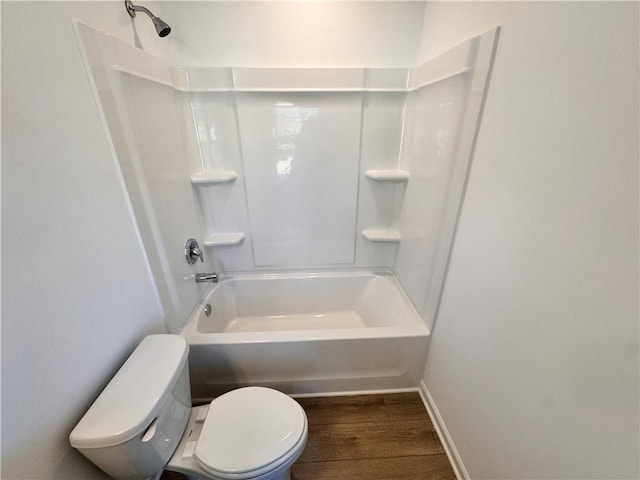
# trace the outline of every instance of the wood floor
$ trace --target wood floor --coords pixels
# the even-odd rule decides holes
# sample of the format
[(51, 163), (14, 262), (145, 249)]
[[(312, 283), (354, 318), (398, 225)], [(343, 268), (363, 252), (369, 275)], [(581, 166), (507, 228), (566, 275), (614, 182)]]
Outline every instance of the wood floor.
[[(456, 479), (454, 474), (418, 393), (307, 398), (296, 399), (305, 409), (309, 423), (309, 438), (305, 450), (292, 469), (292, 480), (427, 480)], [(170, 480), (182, 478), (166, 471), (161, 480)]]
[(309, 422), (309, 437), (307, 447), (292, 469), (292, 480), (421, 480), (456, 479), (453, 471), (418, 393), (372, 395), (297, 399), (306, 411)]

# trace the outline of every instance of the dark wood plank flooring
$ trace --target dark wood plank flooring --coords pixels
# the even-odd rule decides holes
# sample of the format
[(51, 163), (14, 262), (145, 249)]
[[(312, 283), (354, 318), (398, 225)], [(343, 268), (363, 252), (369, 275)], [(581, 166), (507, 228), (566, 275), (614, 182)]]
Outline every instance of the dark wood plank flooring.
[[(414, 393), (304, 398), (296, 399), (306, 410), (309, 423), (309, 438), (305, 450), (292, 469), (292, 480), (410, 480), (452, 480), (455, 476), (433, 426), (418, 394)], [(184, 477), (166, 471), (160, 480), (176, 480)]]

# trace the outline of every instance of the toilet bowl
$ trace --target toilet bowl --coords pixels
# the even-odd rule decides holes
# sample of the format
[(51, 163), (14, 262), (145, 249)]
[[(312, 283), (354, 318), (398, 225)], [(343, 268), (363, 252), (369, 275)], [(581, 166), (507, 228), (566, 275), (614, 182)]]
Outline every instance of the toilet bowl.
[(300, 406), (285, 395), (275, 390), (259, 387), (246, 387), (235, 390), (215, 399), (210, 405), (193, 408), (183, 436), (174, 454), (167, 464), (166, 469), (192, 475), (197, 472), (201, 477), (215, 480), (244, 479), (257, 480), (288, 480), (290, 468), (300, 455), (306, 446), (308, 430), (306, 415)]
[(308, 431), (306, 414), (299, 404), (282, 392), (262, 387), (245, 387), (227, 393), (213, 400), (210, 404), (191, 408), (187, 358), (188, 345), (182, 337), (175, 335), (151, 335), (144, 339), (114, 377), (70, 434), (70, 444), (114, 479), (144, 479), (153, 477), (164, 469), (180, 472), (192, 478), (216, 480), (289, 480), (291, 467), (306, 447)]

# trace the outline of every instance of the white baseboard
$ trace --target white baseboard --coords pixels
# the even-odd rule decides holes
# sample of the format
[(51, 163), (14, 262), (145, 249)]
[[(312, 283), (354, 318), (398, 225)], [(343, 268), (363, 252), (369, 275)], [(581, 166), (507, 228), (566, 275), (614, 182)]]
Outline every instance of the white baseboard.
[(410, 388), (375, 389), (369, 390), (356, 390), (314, 393), (290, 394), (291, 398), (323, 397), (348, 396), (364, 395), (385, 394), (417, 392), (418, 388), (412, 387)]
[(434, 426), (448, 458), (451, 464), (457, 479), (460, 480), (469, 480), (470, 476), (466, 469), (458, 451), (452, 439), (428, 389), (424, 381), (420, 381), (419, 393), (422, 400)]

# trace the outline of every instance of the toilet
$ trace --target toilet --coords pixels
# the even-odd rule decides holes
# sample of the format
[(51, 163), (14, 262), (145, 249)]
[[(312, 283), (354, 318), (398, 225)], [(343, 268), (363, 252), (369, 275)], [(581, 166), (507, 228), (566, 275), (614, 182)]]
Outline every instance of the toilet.
[(178, 335), (160, 334), (145, 337), (79, 422), (70, 435), (70, 444), (106, 473), (116, 479), (145, 479), (158, 477), (163, 469), (184, 473), (187, 477), (214, 480), (289, 480), (291, 467), (303, 452), (307, 442), (308, 429), (306, 414), (300, 405), (285, 394), (269, 388), (259, 387), (240, 388), (216, 398), (208, 405), (191, 407), (187, 341)]

